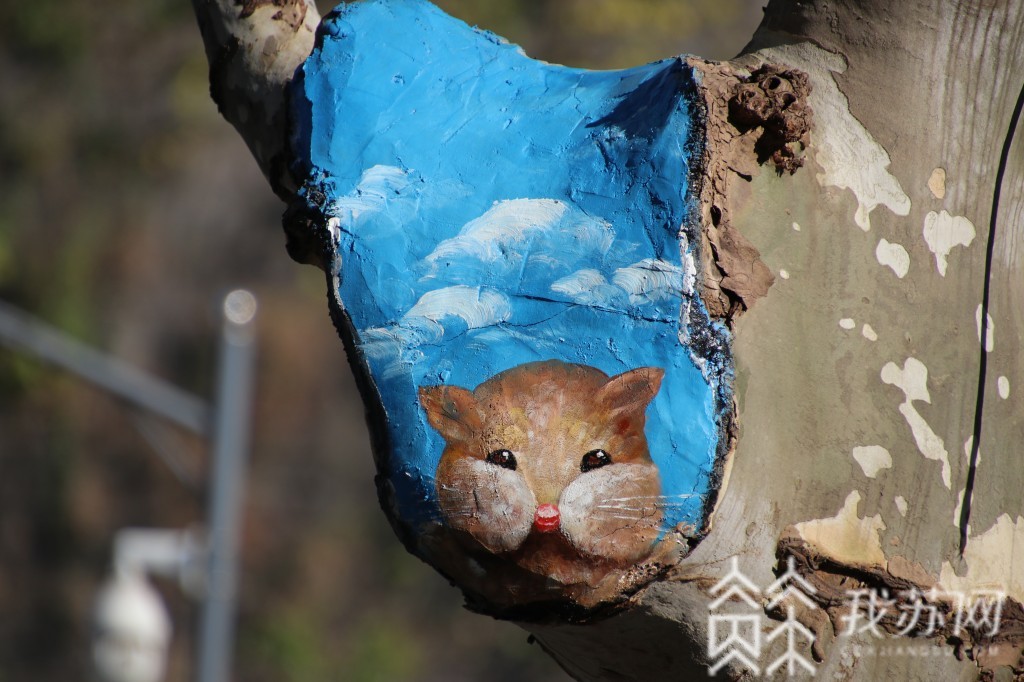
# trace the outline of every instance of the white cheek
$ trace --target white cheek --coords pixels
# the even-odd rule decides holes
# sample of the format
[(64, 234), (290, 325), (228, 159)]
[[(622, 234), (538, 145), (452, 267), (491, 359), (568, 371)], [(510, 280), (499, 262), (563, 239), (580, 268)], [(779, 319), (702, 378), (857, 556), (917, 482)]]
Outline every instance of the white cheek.
[(559, 502), (559, 508), (562, 518), (562, 528), (571, 539), (604, 507), (613, 504), (609, 501), (617, 498), (622, 488), (637, 472), (638, 465), (611, 464), (604, 467), (577, 476), (562, 492)]
[(442, 508), (447, 507), (445, 515), (449, 523), (454, 527), (468, 532), (492, 552), (505, 552), (518, 548), (529, 534), (537, 505), (534, 495), (521, 475), (517, 472), (476, 459), (464, 459), (454, 466), (452, 480), (441, 494), (442, 498), (458, 498), (459, 505), (442, 504)]
[(648, 547), (660, 521), (657, 472), (652, 464), (612, 464), (577, 476), (563, 491), (559, 503), (562, 531), (573, 545), (585, 553), (617, 559), (640, 555)]

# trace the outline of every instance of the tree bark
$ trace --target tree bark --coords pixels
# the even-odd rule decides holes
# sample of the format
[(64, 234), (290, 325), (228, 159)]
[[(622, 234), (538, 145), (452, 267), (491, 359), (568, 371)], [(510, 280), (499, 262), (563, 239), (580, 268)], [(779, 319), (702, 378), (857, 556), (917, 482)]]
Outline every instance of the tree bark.
[[(709, 534), (666, 576), (635, 595), (629, 609), (588, 624), (522, 624), (571, 675), (582, 680), (681, 680), (706, 675), (710, 589), (729, 572), (733, 556), (746, 576), (763, 588), (785, 570), (788, 557), (815, 589), (815, 607), (802, 610), (798, 619), (814, 632), (817, 675), (841, 679), (972, 679), (1021, 675), (1024, 622), (1024, 473), (1017, 450), (1024, 441), (1024, 413), (1015, 392), (1024, 390), (1024, 360), (1018, 348), (1024, 325), (1019, 304), (1024, 273), (1024, 133), (1014, 134), (1024, 93), (1024, 4), (1006, 2), (959, 2), (955, 8), (935, 0), (836, 2), (772, 1), (745, 54), (724, 64), (691, 60), (702, 72), (708, 132), (702, 210), (706, 238), (705, 295), (733, 325), (739, 430)], [(276, 191), (285, 198), (294, 190), (284, 151), (283, 87), (309, 50), (317, 18), (311, 2), (232, 3), (194, 0), (211, 64), (212, 91), (223, 113), (240, 130)], [(842, 636), (848, 589), (969, 592), (994, 585), (1007, 593), (998, 635), (941, 628), (915, 640), (870, 634)], [(784, 75), (761, 88), (768, 97), (780, 82), (814, 117), (799, 168), (790, 153), (802, 135), (798, 125), (737, 117), (736, 96), (765, 63)], [(902, 643), (930, 647), (920, 655), (857, 655), (855, 648)], [(734, 666), (726, 674), (738, 678), (750, 673)]]
[(193, 0), (193, 6), (202, 36), (210, 68), (210, 94), (221, 114), (237, 129), (276, 193), (284, 200), (290, 199), (297, 186), (291, 175), (287, 155), (285, 91), (296, 70), (312, 51), (315, 31), (321, 19), (313, 0)]

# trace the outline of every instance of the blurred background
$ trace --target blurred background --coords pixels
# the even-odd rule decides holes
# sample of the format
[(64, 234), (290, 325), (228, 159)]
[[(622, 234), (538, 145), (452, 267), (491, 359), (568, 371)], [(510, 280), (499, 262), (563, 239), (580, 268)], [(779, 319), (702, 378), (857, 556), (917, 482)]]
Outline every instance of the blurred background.
[[(322, 272), (289, 261), (279, 221), (282, 210), (235, 132), (220, 118), (208, 96), (207, 65), (189, 2), (185, 0), (0, 2), (0, 298), (86, 342), (200, 396), (210, 397), (215, 375), (220, 298), (232, 288), (247, 287), (259, 298), (257, 394), (246, 504), (235, 678), (242, 681), (553, 681), (569, 679), (517, 627), (466, 612), (459, 592), (402, 549), (379, 511), (363, 414), (342, 349), (328, 318)], [(89, 615), (98, 588), (109, 572), (113, 534), (127, 525), (185, 529), (204, 519), (205, 443), (182, 431), (166, 444), (183, 462), (178, 476), (156, 455), (139, 415), (83, 381), (0, 346), (0, 682), (89, 680)], [(521, 44), (530, 55), (547, 61), (594, 68), (625, 67), (684, 52), (721, 59), (737, 54), (760, 20), (760, 0), (440, 0), (446, 11)], [(191, 680), (197, 609), (172, 583), (159, 583), (175, 627), (168, 681)]]

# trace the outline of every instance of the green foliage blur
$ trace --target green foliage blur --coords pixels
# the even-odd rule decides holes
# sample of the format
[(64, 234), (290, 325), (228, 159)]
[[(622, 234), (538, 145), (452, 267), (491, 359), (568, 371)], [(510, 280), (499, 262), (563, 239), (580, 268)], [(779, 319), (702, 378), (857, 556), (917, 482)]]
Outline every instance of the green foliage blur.
[(682, 53), (694, 54), (713, 59), (726, 59), (738, 53), (756, 25), (760, 14), (760, 3), (750, 0), (438, 0), (436, 4), (467, 23), (491, 30), (522, 46), (530, 56), (550, 62), (595, 69), (623, 68)]
[[(459, 593), (399, 546), (378, 508), (363, 414), (342, 350), (327, 316), (322, 273), (288, 261), (279, 224), (281, 209), (236, 133), (220, 118), (208, 95), (206, 60), (188, 1), (148, 0), (144, 2), (36, 0), (0, 3), (0, 300), (24, 308), (70, 334), (200, 395), (209, 396), (214, 372), (218, 298), (241, 285), (258, 295), (260, 356), (255, 428), (247, 499), (236, 679), (255, 682), (488, 680), (494, 682), (565, 680), (565, 676), (517, 627), (464, 612)], [(89, 679), (89, 611), (95, 592), (108, 573), (112, 535), (123, 526), (185, 528), (203, 519), (204, 445), (178, 431), (154, 443), (139, 416), (90, 385), (0, 347), (0, 682), (59, 682)], [(537, 58), (597, 69), (627, 66), (686, 51), (723, 59), (739, 51), (761, 15), (753, 0), (442, 0), (440, 6), (469, 22), (505, 35)], [(172, 583), (159, 583), (175, 622), (169, 682), (191, 679), (197, 609)], [(161, 447), (182, 461), (183, 481), (156, 454)]]

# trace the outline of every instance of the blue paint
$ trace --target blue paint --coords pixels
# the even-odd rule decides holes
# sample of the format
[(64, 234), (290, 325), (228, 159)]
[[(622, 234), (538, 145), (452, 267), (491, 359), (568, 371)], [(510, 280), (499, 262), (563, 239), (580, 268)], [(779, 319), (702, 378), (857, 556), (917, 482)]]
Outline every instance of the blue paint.
[(724, 327), (710, 321), (694, 289), (694, 200), (688, 193), (689, 163), (695, 154), (693, 76), (681, 59), (671, 59), (624, 71), (593, 72), (537, 62), (492, 34), (468, 27), (422, 0), (370, 0), (340, 8), (324, 19), (317, 48), (304, 65), (293, 92), (293, 148), (307, 180), (302, 195), (330, 231), (333, 247), (332, 293), (350, 319), (386, 412), (392, 457), (388, 467), (401, 517), (413, 527), (426, 518), (435, 495), (432, 477), (445, 443), (427, 424), (417, 399), (417, 386), (446, 383), (473, 388), (500, 371), (529, 361), (555, 359), (594, 366), (611, 375), (647, 365), (666, 369), (665, 381), (648, 411), (646, 435), (666, 493), (679, 501), (667, 511), (667, 521), (701, 528), (719, 446), (720, 419), (729, 402), (730, 368)]

